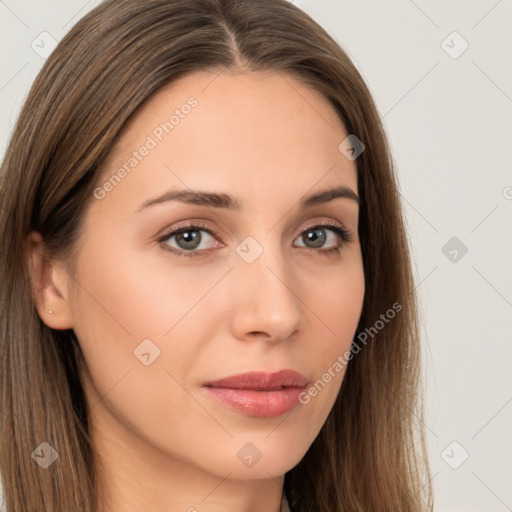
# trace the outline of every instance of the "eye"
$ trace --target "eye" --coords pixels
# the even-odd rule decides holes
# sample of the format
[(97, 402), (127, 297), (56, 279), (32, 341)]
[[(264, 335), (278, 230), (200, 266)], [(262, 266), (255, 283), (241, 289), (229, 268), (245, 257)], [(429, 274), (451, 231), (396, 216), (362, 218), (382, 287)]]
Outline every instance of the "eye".
[[(174, 253), (179, 257), (183, 256), (187, 257), (201, 255), (196, 253), (198, 248), (201, 251), (206, 250), (212, 247), (204, 247), (205, 243), (207, 246), (213, 240), (213, 248), (215, 245), (215, 236), (211, 231), (201, 224), (193, 224), (177, 228), (176, 228), (162, 236), (158, 241), (167, 246), (166, 249)], [(173, 246), (170, 241), (175, 238), (174, 242), (177, 246)], [(206, 236), (201, 234), (206, 232)]]
[[(203, 252), (216, 247), (223, 246), (222, 242), (218, 242), (215, 235), (206, 226), (196, 223), (172, 229), (157, 240), (165, 250), (173, 253), (178, 257), (190, 257), (201, 256)], [(304, 245), (298, 246), (325, 255), (339, 253), (341, 248), (346, 243), (353, 241), (353, 235), (344, 227), (335, 223), (330, 222), (315, 225), (304, 230), (299, 231), (296, 235), (301, 240)], [(327, 244), (332, 247), (322, 248)]]
[[(298, 233), (300, 235), (300, 240), (305, 244), (304, 247), (325, 254), (339, 253), (342, 246), (346, 243), (353, 241), (353, 237), (352, 233), (342, 226), (334, 223), (329, 222), (316, 225)], [(323, 248), (326, 242), (331, 247)], [(322, 248), (320, 251), (316, 249)]]

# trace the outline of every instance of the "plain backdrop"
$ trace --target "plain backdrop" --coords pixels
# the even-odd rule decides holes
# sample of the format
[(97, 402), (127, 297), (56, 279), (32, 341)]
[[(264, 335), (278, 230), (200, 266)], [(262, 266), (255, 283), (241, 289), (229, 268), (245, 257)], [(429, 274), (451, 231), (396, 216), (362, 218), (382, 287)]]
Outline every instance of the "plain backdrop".
[[(318, 21), (350, 55), (369, 86), (385, 124), (395, 158), (406, 215), (421, 307), (427, 415), (426, 424), (436, 502), (436, 512), (500, 512), (512, 509), (512, 371), (512, 286), (511, 251), (512, 215), (512, 0), (389, 0), (385, 2), (374, 0), (295, 0), (296, 4)], [(81, 16), (98, 4), (98, 0), (35, 1), (0, 0), (1, 65), (0, 82), (0, 152), (2, 156), (22, 103), (54, 39), (58, 42)]]

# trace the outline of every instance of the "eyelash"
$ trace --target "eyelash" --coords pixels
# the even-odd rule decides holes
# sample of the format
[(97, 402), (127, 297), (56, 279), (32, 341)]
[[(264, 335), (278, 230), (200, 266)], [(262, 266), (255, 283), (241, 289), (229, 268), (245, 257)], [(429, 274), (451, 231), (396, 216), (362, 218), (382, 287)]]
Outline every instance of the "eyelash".
[[(340, 253), (341, 247), (346, 243), (351, 243), (353, 240), (353, 234), (344, 227), (332, 222), (327, 222), (316, 224), (303, 230), (298, 231), (295, 235), (295, 238), (304, 233), (319, 228), (326, 228), (334, 232), (341, 241), (340, 245), (325, 250), (303, 247), (306, 249), (327, 256)], [(218, 236), (207, 227), (200, 222), (178, 227), (165, 233), (158, 239), (158, 243), (163, 244), (172, 237), (181, 233), (189, 231), (205, 231), (215, 238)], [(189, 251), (175, 249), (168, 246), (163, 246), (164, 250), (172, 253), (179, 258), (184, 257), (196, 257), (201, 256), (203, 252), (209, 250), (203, 250), (197, 251), (193, 250)]]

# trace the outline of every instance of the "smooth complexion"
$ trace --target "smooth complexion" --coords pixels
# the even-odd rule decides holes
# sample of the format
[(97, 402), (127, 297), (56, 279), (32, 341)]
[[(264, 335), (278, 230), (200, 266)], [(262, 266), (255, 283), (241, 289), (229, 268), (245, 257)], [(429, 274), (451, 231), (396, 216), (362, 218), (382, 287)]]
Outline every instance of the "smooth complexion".
[[(362, 309), (364, 293), (364, 275), (358, 233), (358, 202), (346, 196), (302, 208), (301, 204), (308, 196), (343, 186), (358, 194), (356, 165), (339, 152), (338, 145), (349, 135), (328, 100), (287, 74), (252, 72), (197, 72), (184, 77), (154, 94), (130, 121), (104, 165), (101, 185), (142, 145), (155, 128), (190, 97), (197, 98), (197, 106), (101, 200), (93, 198), (86, 213), (73, 273), (65, 261), (43, 264), (41, 238), (31, 235), (38, 314), (50, 328), (75, 330), (88, 367), (82, 377), (91, 416), (91, 432), (101, 466), (105, 510), (129, 512), (199, 511), (279, 512), (284, 473), (299, 463), (324, 424), (342, 384), (343, 371), (306, 405), (298, 404), (285, 413), (262, 418), (223, 403), (205, 389), (204, 383), (250, 372), (294, 370), (313, 383), (350, 347)], [(168, 191), (190, 190), (228, 195), (239, 203), (239, 210), (161, 199)], [(149, 339), (161, 352), (148, 367), (133, 354), (142, 341)], [(260, 459), (250, 468), (236, 456), (246, 443)], [(199, 224), (180, 237), (169, 232)], [(243, 256), (263, 250), (250, 264)], [(335, 231), (336, 226), (349, 232), (347, 241)]]

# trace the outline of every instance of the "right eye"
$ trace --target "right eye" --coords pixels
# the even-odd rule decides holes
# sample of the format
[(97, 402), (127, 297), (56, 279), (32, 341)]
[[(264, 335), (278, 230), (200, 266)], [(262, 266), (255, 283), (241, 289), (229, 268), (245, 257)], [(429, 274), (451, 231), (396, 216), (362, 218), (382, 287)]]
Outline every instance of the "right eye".
[[(199, 256), (202, 252), (215, 247), (215, 243), (210, 243), (211, 247), (200, 247), (203, 242), (208, 243), (208, 239), (215, 241), (215, 235), (208, 229), (204, 226), (199, 224), (189, 224), (191, 225), (181, 226), (170, 231), (164, 234), (158, 241), (164, 245), (164, 249), (172, 253), (179, 257), (192, 257)], [(169, 242), (174, 238), (176, 246), (173, 247)]]

